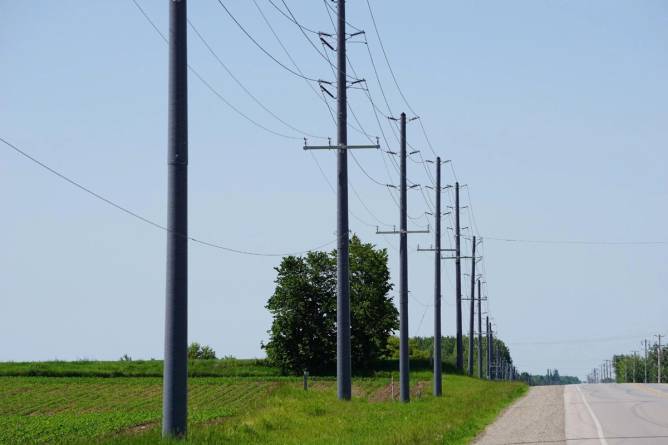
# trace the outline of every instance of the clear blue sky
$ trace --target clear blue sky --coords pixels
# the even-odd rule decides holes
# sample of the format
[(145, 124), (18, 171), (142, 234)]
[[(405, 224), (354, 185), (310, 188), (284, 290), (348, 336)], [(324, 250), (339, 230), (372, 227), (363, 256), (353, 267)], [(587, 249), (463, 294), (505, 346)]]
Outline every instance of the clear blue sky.
[[(476, 225), (464, 218), (482, 237), (539, 240), (668, 241), (668, 180), (668, 3), (661, 1), (382, 2), (371, 0), (383, 42), (402, 91), (421, 118), (436, 152), (452, 161), (459, 181), (469, 184)], [(165, 223), (167, 47), (131, 1), (5, 1), (0, 1), (0, 135), (72, 178), (150, 219)], [(0, 360), (149, 357), (162, 357), (165, 234), (84, 194), (1, 145), (0, 154), (1, 247), (0, 252)], [(611, 354), (639, 349), (641, 339), (655, 332), (667, 333), (666, 246), (526, 244), (486, 240), (484, 246), (487, 293), (497, 328), (521, 369), (543, 373), (547, 367), (582, 376)], [(241, 249), (266, 252), (298, 252), (335, 239), (335, 198), (310, 155), (301, 150), (302, 136), (268, 114), (240, 89), (190, 30), (189, 51), (191, 65), (232, 104), (266, 127), (294, 138), (279, 137), (257, 128), (226, 106), (194, 76), (190, 77), (190, 231), (194, 237)], [(219, 355), (259, 356), (271, 319), (263, 305), (272, 292), (278, 258), (237, 255), (194, 244), (190, 248), (190, 339), (212, 345)], [(190, 18), (224, 63), (266, 107), (298, 130), (321, 136), (336, 136), (327, 108), (305, 83), (271, 61), (245, 37), (215, 0), (190, 2)], [(351, 191), (351, 230), (389, 250), (394, 279), (398, 264), (397, 237), (374, 235), (377, 221), (398, 225), (398, 210), (385, 187), (375, 184), (350, 160), (350, 182), (372, 215)], [(409, 238), (410, 334), (432, 335), (433, 256), (413, 251), (418, 244), (431, 244), (432, 235), (416, 235)], [(297, 29), (265, 0), (256, 1), (305, 74), (330, 80), (332, 72)], [(350, 0), (348, 20), (365, 31), (393, 114), (408, 110), (391, 79), (364, 0)], [(287, 65), (291, 65), (252, 2), (224, 1), (261, 45)], [(386, 109), (364, 45), (350, 43), (348, 54), (379, 108)], [(323, 3), (288, 1), (296, 17), (311, 29), (332, 31)], [(394, 167), (378, 153), (360, 152), (356, 157), (370, 176), (382, 183), (398, 180)], [(350, 102), (368, 134), (382, 135), (362, 90), (350, 90)], [(444, 264), (444, 332), (454, 333), (453, 264)], [(164, 33), (167, 28), (167, 1), (137, 0)], [(407, 128), (410, 141), (427, 158), (434, 158), (416, 121)], [(334, 181), (335, 159), (331, 153), (315, 153), (328, 179)], [(421, 164), (409, 163), (409, 179), (422, 185), (430, 182)], [(409, 213), (416, 217), (427, 209), (422, 195), (411, 191)], [(543, 345), (537, 343), (611, 337), (615, 340)], [(380, 117), (392, 150), (397, 148), (390, 126)], [(351, 128), (350, 143), (367, 143), (367, 139)], [(447, 167), (443, 179), (452, 184), (453, 172)]]

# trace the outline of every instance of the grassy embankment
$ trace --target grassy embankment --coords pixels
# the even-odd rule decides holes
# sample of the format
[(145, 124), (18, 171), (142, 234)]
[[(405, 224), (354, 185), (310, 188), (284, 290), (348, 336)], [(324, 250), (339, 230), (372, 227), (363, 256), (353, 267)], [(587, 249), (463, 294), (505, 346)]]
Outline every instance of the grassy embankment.
[[(412, 373), (413, 400), (409, 405), (391, 401), (390, 373), (354, 380), (354, 396), (351, 402), (336, 401), (335, 382), (332, 377), (317, 378), (308, 392), (303, 392), (300, 378), (279, 376), (276, 370), (256, 361), (217, 361), (190, 367), (219, 377), (195, 377), (190, 379), (188, 443), (204, 444), (285, 443), (301, 444), (358, 443), (435, 443), (466, 444), (507, 405), (526, 391), (526, 387), (517, 383), (483, 381), (449, 374), (444, 383), (444, 398), (435, 398), (430, 395), (430, 373), (422, 371)], [(78, 443), (150, 444), (160, 442), (161, 381), (159, 377), (139, 377), (162, 367), (158, 361), (143, 365), (138, 362), (89, 362), (78, 370), (106, 375), (112, 367), (117, 375), (131, 375), (135, 377), (25, 377), (27, 370), (38, 368), (53, 375), (56, 369), (76, 376), (75, 364), (5, 364), (0, 366), (0, 412), (0, 443)], [(19, 376), (10, 377), (10, 368)], [(397, 377), (394, 373), (395, 394)]]

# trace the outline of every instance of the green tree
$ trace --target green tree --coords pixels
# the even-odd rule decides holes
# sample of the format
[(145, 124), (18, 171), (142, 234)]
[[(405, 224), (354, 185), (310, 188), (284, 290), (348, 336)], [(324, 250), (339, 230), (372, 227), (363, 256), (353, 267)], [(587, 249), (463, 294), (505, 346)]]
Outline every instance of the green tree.
[[(388, 266), (388, 257), (386, 249), (375, 249), (372, 243), (362, 243), (357, 236), (353, 236), (349, 245), (350, 261), (351, 305), (351, 352), (353, 369), (361, 371), (370, 371), (378, 359), (386, 355), (388, 348), (388, 341), (393, 331), (399, 327), (397, 310), (389, 296), (393, 286), (390, 282), (390, 272)], [(331, 257), (335, 260), (335, 252)]]
[(310, 252), (304, 257), (287, 256), (277, 268), (276, 289), (265, 306), (273, 316), (269, 342), (262, 345), (270, 361), (281, 368), (283, 372), (297, 372), (306, 369), (315, 374), (331, 371), (335, 367), (336, 344), (336, 305), (335, 301), (336, 287), (335, 264), (326, 252)]
[(192, 342), (188, 348), (188, 359), (216, 359), (215, 351), (210, 347), (206, 345), (201, 345), (196, 342)]
[[(335, 368), (336, 352), (336, 251), (330, 252), (310, 252), (305, 257), (285, 256), (277, 269), (276, 288), (266, 307), (273, 316), (269, 342), (263, 345), (270, 361), (286, 372), (300, 372), (305, 369), (315, 374), (332, 372)], [(391, 288), (386, 249), (375, 249), (375, 245), (362, 243), (356, 235), (350, 239), (351, 349), (353, 371), (364, 372), (371, 370), (377, 360), (386, 354), (388, 339), (393, 331), (398, 328), (398, 313), (388, 295)]]

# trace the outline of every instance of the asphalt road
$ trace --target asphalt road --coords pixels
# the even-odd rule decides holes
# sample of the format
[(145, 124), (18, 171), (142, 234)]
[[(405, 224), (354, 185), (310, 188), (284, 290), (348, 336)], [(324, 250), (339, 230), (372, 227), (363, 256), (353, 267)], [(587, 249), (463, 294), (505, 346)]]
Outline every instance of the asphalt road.
[(597, 384), (593, 385), (580, 385), (532, 387), (527, 395), (512, 406), (474, 442), (479, 445), (518, 445), (522, 444), (583, 445), (668, 445), (668, 384)]
[(668, 445), (668, 384), (597, 384), (595, 385), (568, 385), (564, 389), (565, 436), (569, 445), (590, 445), (594, 444), (607, 445)]

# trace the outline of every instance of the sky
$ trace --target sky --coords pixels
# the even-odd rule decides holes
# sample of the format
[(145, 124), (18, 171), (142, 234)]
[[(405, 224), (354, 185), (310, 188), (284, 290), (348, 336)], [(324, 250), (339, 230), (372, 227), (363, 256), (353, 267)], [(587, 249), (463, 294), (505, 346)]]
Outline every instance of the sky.
[[(348, 23), (367, 32), (349, 40), (348, 55), (379, 112), (377, 119), (365, 90), (349, 89), (349, 102), (359, 122), (350, 117), (349, 144), (367, 144), (380, 136), (382, 150), (397, 150), (396, 127), (386, 116), (421, 117), (408, 124), (407, 141), (419, 152), (407, 166), (411, 182), (430, 186), (435, 153), (452, 162), (443, 167), (443, 182), (468, 184), (462, 191), (464, 248), (468, 253), (471, 234), (481, 235), (485, 292), (499, 338), (507, 342), (519, 369), (542, 374), (549, 367), (580, 378), (613, 354), (639, 349), (642, 339), (668, 333), (666, 288), (668, 201), (668, 4), (662, 1), (424, 1), (411, 4), (369, 0), (379, 33), (375, 31), (366, 0), (348, 0)], [(52, 168), (113, 201), (160, 225), (166, 222), (167, 46), (133, 1), (74, 0), (17, 2), (0, 0), (0, 136)], [(239, 28), (216, 0), (189, 3), (189, 63), (202, 79), (189, 74), (189, 229), (192, 237), (229, 248), (262, 253), (299, 253), (335, 240), (334, 153), (302, 151), (303, 138), (316, 145), (337, 134), (318, 84), (298, 77), (269, 58)], [(0, 187), (2, 248), (0, 252), (0, 360), (155, 358), (163, 357), (165, 232), (97, 200), (0, 143)], [(278, 256), (243, 255), (191, 242), (189, 249), (189, 340), (211, 345), (220, 356), (259, 357), (272, 319), (264, 307), (273, 290)], [(393, 159), (381, 151), (359, 151), (349, 162), (351, 230), (389, 252), (392, 280), (398, 285), (398, 236), (376, 234), (376, 229), (399, 225), (395, 191), (385, 186), (399, 181)], [(291, 57), (307, 78), (334, 80), (326, 52), (311, 32), (301, 30), (278, 11), (283, 2), (223, 0), (230, 11), (261, 47), (294, 72)], [(433, 234), (409, 235), (409, 335), (433, 334), (433, 255), (415, 249), (433, 243)], [(324, 2), (285, 1), (298, 21), (308, 29), (333, 33)], [(443, 333), (454, 334), (454, 263), (443, 262)], [(427, 225), (433, 191), (409, 191), (409, 229)], [(168, 1), (136, 0), (159, 30), (167, 33)], [(651, 241), (665, 244), (573, 244), (560, 241), (614, 242)], [(451, 216), (444, 219), (444, 244), (452, 243)], [(452, 205), (452, 192), (447, 192), (442, 205)], [(508, 242), (502, 238), (556, 243)]]

